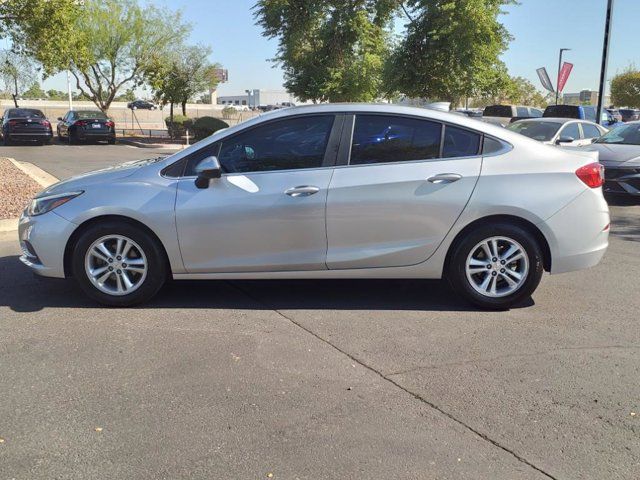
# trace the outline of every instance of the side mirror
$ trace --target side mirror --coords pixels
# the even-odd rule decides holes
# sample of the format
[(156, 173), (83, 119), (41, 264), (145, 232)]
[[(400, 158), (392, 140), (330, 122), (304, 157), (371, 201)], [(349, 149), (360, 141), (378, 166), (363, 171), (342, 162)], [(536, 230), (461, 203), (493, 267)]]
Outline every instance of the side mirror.
[(565, 136), (561, 136), (556, 142), (556, 144), (561, 145), (559, 144), (566, 143), (571, 143), (575, 140), (573, 137)]
[(222, 173), (222, 168), (216, 156), (210, 156), (201, 161), (196, 168), (197, 177), (195, 181), (195, 184), (197, 188), (203, 189), (208, 187), (211, 179), (217, 179), (221, 177)]

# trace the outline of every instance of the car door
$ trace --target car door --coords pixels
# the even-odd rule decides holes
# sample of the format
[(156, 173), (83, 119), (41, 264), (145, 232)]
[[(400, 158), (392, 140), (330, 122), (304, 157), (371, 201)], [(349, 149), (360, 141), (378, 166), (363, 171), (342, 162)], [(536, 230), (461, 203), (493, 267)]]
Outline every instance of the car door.
[[(178, 237), (185, 268), (189, 273), (226, 272), (247, 272), (326, 269), (326, 224), (325, 213), (327, 190), (335, 162), (342, 120), (342, 115), (326, 114), (295, 116), (264, 122), (227, 137), (192, 154), (187, 161), (185, 176), (178, 183), (175, 212)], [(198, 163), (211, 155), (217, 156), (224, 172), (220, 179), (212, 180), (208, 188), (200, 189), (193, 182)]]
[[(348, 164), (336, 167), (330, 186), (327, 203), (327, 232), (328, 242), (327, 263), (328, 269), (346, 269), (405, 266), (423, 262), (433, 254), (465, 207), (479, 177), (482, 160), (480, 153), (482, 136), (478, 132), (421, 118), (387, 115), (360, 114), (344, 120), (350, 131), (342, 136), (351, 140), (350, 150), (341, 148), (341, 161)], [(348, 161), (342, 160), (345, 150)]]

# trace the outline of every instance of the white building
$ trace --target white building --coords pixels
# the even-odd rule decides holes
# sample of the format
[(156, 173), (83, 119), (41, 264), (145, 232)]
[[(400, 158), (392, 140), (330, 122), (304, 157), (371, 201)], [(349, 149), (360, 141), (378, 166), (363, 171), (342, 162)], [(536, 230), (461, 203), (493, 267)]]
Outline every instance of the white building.
[(247, 106), (251, 108), (265, 107), (269, 105), (280, 106), (284, 105), (288, 106), (301, 104), (306, 102), (301, 102), (291, 94), (283, 90), (271, 90), (256, 89), (252, 90), (246, 90), (244, 95), (229, 95), (217, 97), (217, 105)]

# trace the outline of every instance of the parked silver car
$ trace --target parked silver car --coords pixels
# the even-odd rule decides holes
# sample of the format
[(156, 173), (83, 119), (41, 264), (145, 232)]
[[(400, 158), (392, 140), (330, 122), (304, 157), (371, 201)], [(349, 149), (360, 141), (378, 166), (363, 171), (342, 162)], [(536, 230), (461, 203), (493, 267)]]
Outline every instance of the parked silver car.
[(432, 110), (384, 105), (329, 105), (297, 107), (273, 112), (220, 132), (170, 157), (131, 163), (63, 181), (38, 194), (21, 218), (19, 228), (24, 263), (40, 274), (52, 277), (74, 277), (88, 295), (104, 304), (124, 306), (146, 301), (155, 295), (170, 275), (175, 279), (390, 278), (447, 278), (459, 294), (483, 308), (506, 308), (532, 295), (545, 269), (555, 274), (597, 265), (608, 244), (609, 214), (602, 193), (603, 174), (595, 152), (567, 151), (547, 146), (512, 132), (473, 119)]
[(508, 129), (549, 145), (568, 146), (574, 147), (588, 145), (609, 131), (607, 129), (595, 123), (584, 120), (577, 120), (565, 118), (537, 118), (535, 119), (529, 119), (519, 120), (509, 125)]

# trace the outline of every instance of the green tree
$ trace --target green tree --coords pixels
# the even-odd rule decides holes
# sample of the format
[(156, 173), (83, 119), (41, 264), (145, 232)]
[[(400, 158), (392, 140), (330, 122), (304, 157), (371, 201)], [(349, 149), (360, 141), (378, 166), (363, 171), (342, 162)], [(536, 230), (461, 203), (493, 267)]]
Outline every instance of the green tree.
[(175, 104), (180, 104), (182, 108), (182, 114), (186, 116), (186, 104), (190, 99), (197, 98), (197, 95), (216, 86), (219, 81), (214, 71), (220, 66), (211, 63), (208, 59), (211, 53), (211, 49), (204, 46), (187, 46), (178, 44), (173, 46), (172, 50), (169, 54), (159, 55), (155, 59), (145, 71), (147, 81), (154, 92), (155, 99), (163, 105), (170, 104), (170, 121), (173, 121), (173, 109)]
[(27, 99), (42, 99), (46, 97), (46, 94), (38, 82), (33, 82), (29, 88), (23, 93), (23, 97)]
[(278, 51), (275, 62), (283, 67), (286, 89), (302, 100), (339, 102), (344, 101), (371, 101), (379, 98), (383, 88), (383, 70), (388, 51), (392, 18), (398, 6), (398, 0), (309, 0), (303, 1), (259, 0), (255, 7), (255, 17), (265, 36), (278, 39)]
[(136, 100), (136, 96), (135, 92), (133, 88), (129, 88), (122, 94), (121, 94), (114, 98), (115, 101), (124, 102), (130, 102)]
[[(17, 52), (33, 57), (43, 65), (45, 75), (57, 72), (56, 66), (60, 58), (68, 58), (76, 46), (74, 42), (67, 41), (76, 37), (75, 20), (81, 12), (83, 0), (6, 0), (0, 2), (0, 37), (9, 37), (12, 41), (13, 49)], [(53, 39), (63, 39), (66, 41), (57, 41)]]
[(34, 76), (36, 76), (36, 69), (33, 61), (25, 56), (8, 50), (0, 51), (0, 77), (3, 80), (6, 90), (12, 92), (15, 106), (18, 107), (17, 98), (33, 81)]
[(392, 54), (387, 71), (393, 74), (387, 76), (389, 89), (415, 97), (438, 98), (451, 101), (455, 104), (467, 97), (495, 96), (508, 87), (509, 79), (506, 68), (500, 57), (507, 47), (511, 37), (507, 30), (497, 19), (503, 6), (517, 3), (513, 0), (408, 0), (403, 8), (409, 20), (406, 29), (406, 34)]
[(625, 71), (613, 77), (611, 81), (611, 100), (614, 105), (619, 106), (623, 106), (635, 108), (640, 108), (640, 71), (633, 66), (629, 66)]
[(65, 100), (68, 98), (68, 94), (65, 92), (53, 89), (49, 89), (46, 93), (47, 98), (51, 100)]
[[(155, 57), (165, 50), (172, 40), (184, 38), (190, 28), (182, 22), (181, 14), (147, 4), (141, 7), (136, 0), (83, 0), (73, 19), (71, 27), (72, 34), (63, 41), (52, 41), (51, 36), (42, 36), (36, 39), (30, 38), (31, 48), (47, 73), (55, 73), (59, 71), (70, 69), (76, 81), (76, 87), (82, 94), (90, 99), (103, 111), (107, 111), (111, 103), (122, 88), (139, 86), (142, 82), (144, 69)], [(37, 52), (47, 51), (47, 44), (66, 45), (65, 49), (44, 56)]]

